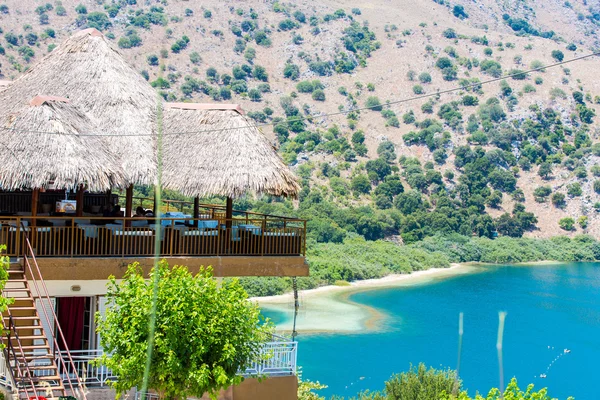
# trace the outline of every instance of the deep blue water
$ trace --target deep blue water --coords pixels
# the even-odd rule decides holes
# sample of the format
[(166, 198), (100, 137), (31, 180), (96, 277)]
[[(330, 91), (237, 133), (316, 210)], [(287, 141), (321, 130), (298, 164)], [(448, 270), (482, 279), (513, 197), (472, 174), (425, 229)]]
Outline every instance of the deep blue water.
[[(382, 389), (384, 381), (394, 373), (407, 370), (410, 363), (456, 368), (458, 347), (458, 314), (464, 312), (464, 336), (460, 375), (471, 396), (477, 391), (484, 392), (499, 385), (496, 345), (499, 311), (507, 311), (503, 351), (505, 382), (515, 375), (523, 389), (530, 382), (537, 387), (548, 387), (551, 396), (563, 399), (570, 395), (579, 400), (596, 399), (598, 394), (595, 384), (600, 368), (600, 264), (586, 263), (527, 267), (504, 266), (484, 268), (484, 272), (450, 278), (414, 287), (375, 290), (353, 294), (351, 300), (374, 307), (389, 315), (382, 331), (358, 334), (300, 335), (298, 361), (303, 370), (303, 377), (329, 385), (319, 394), (351, 396), (364, 389)], [(546, 380), (538, 377), (566, 347), (572, 352), (561, 355), (548, 371)], [(276, 321), (287, 316), (266, 313)]]

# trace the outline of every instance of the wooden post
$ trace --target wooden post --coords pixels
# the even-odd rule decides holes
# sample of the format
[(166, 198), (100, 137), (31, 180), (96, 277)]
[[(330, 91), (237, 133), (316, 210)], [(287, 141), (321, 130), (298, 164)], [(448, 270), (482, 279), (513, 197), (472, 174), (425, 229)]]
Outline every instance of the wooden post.
[[(124, 216), (127, 218), (130, 218), (132, 214), (133, 200), (133, 185), (130, 185), (126, 190), (126, 197), (125, 212)], [(126, 220), (126, 226), (130, 226), (130, 220)]]
[[(39, 199), (39, 188), (35, 188), (37, 189), (33, 189), (32, 194), (31, 213), (32, 217), (36, 217), (37, 215)], [(32, 223), (33, 225), (33, 221), (36, 221), (33, 218)]]
[[(36, 227), (37, 223), (37, 214), (39, 199), (39, 188), (35, 188), (32, 192), (31, 215), (32, 215), (31, 224), (30, 223), (31, 229), (30, 233), (31, 241), (31, 245), (33, 249), (36, 249), (36, 235), (37, 231)], [(26, 247), (24, 251), (27, 251)]]
[(227, 197), (226, 204), (226, 212), (225, 216), (226, 220), (226, 225), (227, 253), (231, 253), (231, 249), (232, 229), (233, 206), (233, 201), (231, 197)]
[(111, 201), (112, 193), (110, 189), (106, 191), (105, 207), (111, 204)]
[(196, 196), (194, 199), (193, 210), (193, 216), (194, 220), (193, 225), (194, 227), (198, 227), (199, 211), (199, 197)]
[(84, 203), (83, 205), (84, 199), (84, 185), (79, 185), (77, 189), (76, 196), (76, 217), (80, 217), (83, 216), (83, 211)]

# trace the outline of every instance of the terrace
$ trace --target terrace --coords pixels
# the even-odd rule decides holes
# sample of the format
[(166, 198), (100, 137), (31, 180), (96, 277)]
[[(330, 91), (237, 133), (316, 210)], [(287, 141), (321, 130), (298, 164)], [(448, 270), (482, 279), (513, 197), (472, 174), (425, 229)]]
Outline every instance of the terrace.
[[(0, 243), (6, 243), (8, 257), (21, 257), (26, 237), (30, 239), (40, 266), (44, 271), (45, 279), (55, 280), (88, 279), (106, 279), (107, 273), (119, 276), (121, 265), (135, 261), (149, 264), (157, 250), (160, 257), (194, 268), (204, 265), (212, 265), (217, 276), (270, 275), (283, 275), (302, 276), (308, 273), (304, 260), (306, 241), (306, 220), (243, 211), (231, 210), (228, 218), (227, 206), (169, 201), (162, 207), (160, 223), (156, 218), (106, 217), (99, 213), (100, 206), (108, 201), (119, 202), (118, 195), (86, 194), (83, 198), (83, 208), (79, 215), (59, 214), (48, 209), (65, 196), (62, 192), (39, 193), (38, 205), (32, 204), (33, 192), (2, 192), (0, 196)], [(130, 205), (153, 206), (153, 199), (132, 197)], [(85, 265), (85, 269), (64, 268)]]

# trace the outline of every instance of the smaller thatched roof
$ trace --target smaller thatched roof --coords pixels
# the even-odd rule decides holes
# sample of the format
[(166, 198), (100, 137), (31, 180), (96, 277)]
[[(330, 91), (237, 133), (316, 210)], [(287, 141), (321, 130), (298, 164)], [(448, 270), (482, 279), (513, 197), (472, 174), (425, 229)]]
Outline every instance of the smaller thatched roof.
[(2, 142), (0, 146), (0, 189), (9, 190), (32, 188), (46, 188), (51, 181), (57, 189), (76, 189), (79, 184), (86, 184), (90, 191), (102, 191), (115, 187), (123, 187), (125, 182), (124, 174), (118, 162), (107, 152), (103, 141), (92, 136), (81, 137), (80, 133), (96, 132), (97, 128), (91, 122), (86, 115), (71, 105), (68, 99), (54, 96), (37, 96), (18, 111), (4, 116), (0, 120), (0, 130), (2, 134)]
[(295, 197), (300, 189), (297, 179), (285, 164), (268, 140), (251, 120), (244, 116), (240, 107), (236, 105), (185, 103), (166, 103), (164, 115), (164, 153), (163, 184), (165, 188), (176, 190), (188, 196), (205, 197), (215, 195), (237, 198), (247, 194), (264, 194)]
[(159, 99), (158, 94), (136, 69), (126, 62), (122, 55), (102, 33), (93, 28), (76, 32), (28, 70), (5, 89), (0, 91), (0, 117), (17, 111), (33, 97), (39, 94), (52, 94), (70, 99), (78, 108), (84, 112), (103, 135), (111, 135), (104, 138), (110, 147), (113, 155), (120, 163), (130, 183), (137, 184), (154, 184), (156, 176), (156, 112)]

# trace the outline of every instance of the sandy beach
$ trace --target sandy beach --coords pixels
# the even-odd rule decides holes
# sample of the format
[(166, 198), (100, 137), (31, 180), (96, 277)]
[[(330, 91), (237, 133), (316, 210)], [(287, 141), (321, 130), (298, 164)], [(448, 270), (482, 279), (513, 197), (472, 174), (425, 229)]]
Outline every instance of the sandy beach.
[[(416, 271), (410, 274), (394, 274), (378, 279), (365, 280), (353, 282), (346, 286), (326, 286), (299, 292), (300, 308), (297, 320), (297, 331), (305, 333), (357, 333), (385, 329), (385, 323), (386, 315), (380, 311), (368, 306), (354, 302), (349, 299), (350, 295), (357, 292), (385, 288), (402, 287), (426, 284), (433, 281), (476, 272), (483, 270), (473, 264), (452, 264), (450, 268), (436, 268), (420, 271)], [(293, 293), (287, 293), (279, 296), (260, 297), (250, 298), (267, 311), (282, 313), (286, 316), (285, 321), (277, 325), (277, 329), (281, 331), (291, 331), (292, 327), (293, 307)]]

